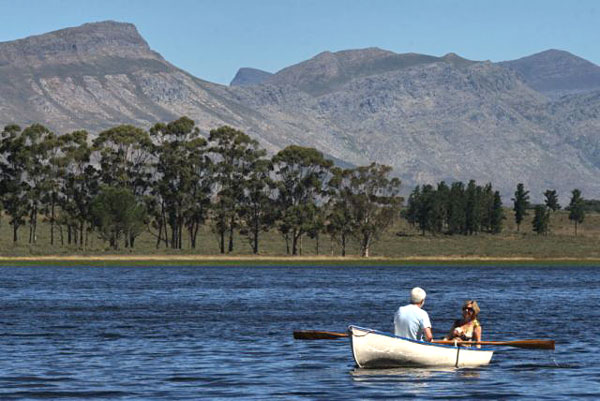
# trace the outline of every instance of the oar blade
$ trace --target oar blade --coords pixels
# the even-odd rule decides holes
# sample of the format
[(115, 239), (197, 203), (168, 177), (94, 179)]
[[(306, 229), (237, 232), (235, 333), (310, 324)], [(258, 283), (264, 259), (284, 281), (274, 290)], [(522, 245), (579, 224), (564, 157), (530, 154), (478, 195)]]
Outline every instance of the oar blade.
[(509, 345), (521, 348), (530, 349), (542, 349), (555, 350), (555, 340), (520, 340), (516, 341), (509, 342), (505, 345)]
[(293, 332), (294, 339), (303, 340), (332, 340), (341, 338), (348, 337), (348, 333), (333, 332), (329, 331), (311, 330), (299, 330)]

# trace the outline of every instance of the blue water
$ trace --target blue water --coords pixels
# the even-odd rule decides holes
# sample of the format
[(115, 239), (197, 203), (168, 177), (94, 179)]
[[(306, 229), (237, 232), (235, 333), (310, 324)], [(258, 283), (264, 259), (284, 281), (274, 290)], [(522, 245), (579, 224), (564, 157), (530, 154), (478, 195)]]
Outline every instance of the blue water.
[[(0, 399), (121, 399), (125, 400), (270, 399), (300, 400), (373, 399), (495, 399), (570, 400), (574, 398), (600, 399), (600, 365), (598, 361), (600, 332), (600, 269), (579, 267), (245, 267), (106, 267), (30, 267), (22, 268), (0, 268)], [(363, 370), (355, 368), (347, 340), (298, 341), (292, 338), (293, 329), (321, 329), (344, 331), (349, 323), (390, 332), (394, 310), (405, 301), (409, 288), (419, 285), (428, 291), (425, 309), (430, 312), (435, 336), (440, 338), (460, 314), (461, 301), (471, 297), (479, 301), (485, 340), (552, 338), (557, 340), (556, 352), (498, 347), (491, 364), (483, 369), (419, 369)]]

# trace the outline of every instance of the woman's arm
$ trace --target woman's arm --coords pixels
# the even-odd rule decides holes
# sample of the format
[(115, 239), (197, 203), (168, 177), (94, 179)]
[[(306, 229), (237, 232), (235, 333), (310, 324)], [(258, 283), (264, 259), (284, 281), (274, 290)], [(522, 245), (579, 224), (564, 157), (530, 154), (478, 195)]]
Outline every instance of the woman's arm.
[[(481, 325), (479, 325), (473, 329), (473, 341), (482, 341), (482, 329)], [(482, 346), (478, 344), (477, 347), (479, 348)]]

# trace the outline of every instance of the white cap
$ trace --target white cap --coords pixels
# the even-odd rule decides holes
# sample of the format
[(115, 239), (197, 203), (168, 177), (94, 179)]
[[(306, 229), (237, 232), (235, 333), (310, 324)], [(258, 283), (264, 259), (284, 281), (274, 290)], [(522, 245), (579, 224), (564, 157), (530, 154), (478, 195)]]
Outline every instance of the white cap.
[(419, 287), (416, 287), (411, 290), (410, 296), (412, 305), (413, 304), (418, 304), (425, 300), (426, 296), (426, 291)]

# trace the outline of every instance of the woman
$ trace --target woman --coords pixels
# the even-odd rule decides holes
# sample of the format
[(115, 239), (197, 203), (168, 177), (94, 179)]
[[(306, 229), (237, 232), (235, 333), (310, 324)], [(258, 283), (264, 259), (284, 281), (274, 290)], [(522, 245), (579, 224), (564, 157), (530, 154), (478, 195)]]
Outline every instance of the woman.
[(464, 302), (462, 309), (462, 319), (456, 320), (453, 325), (449, 333), (445, 338), (447, 340), (478, 341), (482, 341), (482, 328), (480, 323), (477, 318), (480, 311), (480, 308), (475, 300), (468, 300)]

